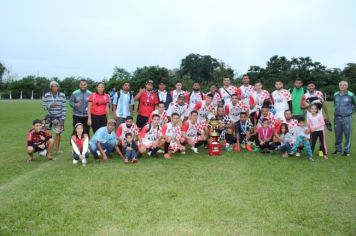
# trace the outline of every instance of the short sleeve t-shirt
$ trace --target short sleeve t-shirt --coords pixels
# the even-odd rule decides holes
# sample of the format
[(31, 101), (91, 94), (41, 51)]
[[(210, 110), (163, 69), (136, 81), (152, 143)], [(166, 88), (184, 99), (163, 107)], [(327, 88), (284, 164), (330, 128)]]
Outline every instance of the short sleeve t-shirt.
[(107, 111), (107, 104), (111, 102), (110, 101), (109, 95), (104, 93), (104, 94), (93, 93), (89, 96), (88, 101), (92, 103), (92, 106), (90, 112), (91, 114), (99, 116), (104, 115), (106, 115)]

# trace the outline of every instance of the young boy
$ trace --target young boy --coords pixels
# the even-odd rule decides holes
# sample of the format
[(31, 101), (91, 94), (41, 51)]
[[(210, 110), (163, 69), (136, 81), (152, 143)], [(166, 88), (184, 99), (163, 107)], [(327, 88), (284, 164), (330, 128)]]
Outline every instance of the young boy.
[(251, 144), (250, 145), (252, 135), (253, 133), (253, 126), (252, 122), (248, 119), (248, 116), (246, 112), (241, 112), (240, 115), (240, 119), (239, 121), (235, 123), (235, 132), (237, 137), (237, 141), (239, 141), (239, 144), (244, 144), (247, 151), (252, 151)]
[(306, 150), (308, 155), (308, 159), (311, 161), (315, 161), (313, 159), (313, 155), (310, 144), (310, 131), (308, 127), (305, 123), (305, 121), (304, 117), (300, 117), (298, 120), (298, 125), (295, 129), (295, 131), (296, 141), (291, 150), (291, 153), (292, 155), (296, 153), (298, 147), (303, 143), (304, 147)]
[(35, 152), (39, 152), (39, 154), (47, 157), (47, 160), (52, 160), (51, 153), (54, 142), (51, 135), (50, 134), (47, 130), (43, 129), (42, 121), (38, 119), (37, 119), (35, 120), (34, 120), (32, 124), (33, 124), (32, 129), (28, 132), (27, 137), (27, 149), (26, 149), (29, 156), (28, 158), (28, 162), (31, 162), (33, 159), (33, 155)]
[(138, 159), (137, 158), (137, 153), (138, 147), (136, 143), (133, 138), (133, 135), (130, 133), (126, 133), (125, 137), (125, 141), (123, 144), (123, 148), (125, 159), (124, 158), (124, 162), (126, 165), (129, 161), (130, 158), (132, 161), (132, 163), (137, 163)]
[(131, 116), (127, 116), (125, 120), (125, 123), (120, 124), (116, 132), (116, 136), (119, 142), (119, 146), (123, 144), (125, 141), (126, 132), (127, 133), (131, 133), (133, 137), (137, 136), (139, 132), (139, 130), (137, 126), (133, 121), (133, 117)]

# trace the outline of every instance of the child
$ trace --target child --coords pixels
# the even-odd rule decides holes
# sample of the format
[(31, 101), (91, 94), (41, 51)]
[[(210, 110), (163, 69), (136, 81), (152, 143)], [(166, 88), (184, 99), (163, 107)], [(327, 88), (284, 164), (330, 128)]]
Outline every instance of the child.
[(312, 104), (310, 108), (310, 114), (307, 115), (307, 122), (310, 129), (311, 135), (311, 149), (313, 153), (314, 151), (315, 145), (318, 138), (319, 138), (320, 146), (320, 151), (319, 156), (324, 157), (324, 159), (328, 159), (327, 156), (327, 151), (325, 135), (325, 130), (324, 126), (325, 124), (322, 112), (318, 112), (318, 108), (316, 104)]
[(80, 160), (82, 161), (82, 165), (85, 166), (87, 162), (89, 155), (88, 146), (89, 148), (89, 139), (87, 134), (82, 131), (84, 131), (84, 127), (82, 123), (79, 123), (75, 124), (74, 130), (71, 137), (71, 143), (73, 150), (73, 164), (77, 164), (79, 159)]
[(32, 124), (33, 124), (32, 129), (28, 132), (27, 137), (27, 149), (26, 149), (29, 156), (28, 158), (28, 162), (31, 162), (33, 159), (33, 155), (35, 152), (39, 152), (39, 154), (47, 157), (47, 160), (52, 160), (51, 153), (54, 142), (51, 135), (50, 134), (47, 130), (43, 129), (42, 121), (38, 119), (37, 119), (35, 120), (34, 120)]
[(283, 123), (282, 123), (280, 127), (280, 130), (278, 138), (277, 137), (278, 141), (282, 144), (277, 148), (282, 152), (282, 157), (286, 158), (287, 156), (288, 158), (288, 154), (291, 150), (292, 146), (292, 144), (294, 141), (293, 135), (289, 132), (288, 125), (289, 124)]
[(262, 153), (267, 153), (271, 148), (272, 140), (274, 133), (274, 129), (270, 127), (269, 120), (265, 118), (265, 119), (262, 120), (262, 127), (258, 128), (256, 131), (256, 132), (258, 135), (259, 145)]
[(132, 161), (132, 163), (136, 163), (138, 162), (137, 155), (138, 146), (137, 145), (133, 138), (133, 135), (130, 133), (126, 133), (125, 137), (125, 141), (123, 144), (124, 157), (125, 155), (124, 163), (127, 164), (130, 158)]
[(296, 153), (298, 147), (303, 143), (304, 147), (306, 150), (308, 155), (308, 159), (311, 161), (314, 161), (313, 156), (312, 150), (311, 149), (309, 139), (310, 141), (310, 131), (308, 127), (306, 126), (304, 117), (300, 117), (298, 120), (298, 125), (295, 129), (296, 142), (291, 150), (290, 154), (292, 154)]
[(253, 132), (253, 126), (252, 122), (248, 119), (248, 116), (246, 112), (241, 112), (240, 115), (240, 120), (236, 122), (235, 127), (235, 131), (237, 136), (237, 140), (239, 143), (240, 144), (244, 144), (247, 151), (252, 151), (251, 144), (250, 145)]

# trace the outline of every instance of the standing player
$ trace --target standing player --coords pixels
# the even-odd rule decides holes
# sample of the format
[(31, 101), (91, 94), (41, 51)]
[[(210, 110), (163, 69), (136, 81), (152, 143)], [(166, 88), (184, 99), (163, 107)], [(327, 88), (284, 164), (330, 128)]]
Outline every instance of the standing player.
[(252, 122), (254, 122), (253, 116), (254, 117), (256, 112), (261, 110), (262, 107), (266, 101), (270, 100), (270, 93), (266, 90), (264, 90), (262, 89), (263, 85), (261, 81), (257, 81), (255, 84), (255, 88), (251, 96), (252, 103), (250, 111), (250, 117)]
[(282, 81), (281, 80), (277, 80), (275, 83), (275, 87), (276, 89), (272, 94), (272, 98), (274, 103), (274, 107), (276, 112), (275, 117), (278, 123), (279, 122), (284, 119), (284, 114), (285, 110), (291, 110), (292, 103), (292, 99), (291, 95), (289, 91), (283, 88), (284, 85)]
[(214, 84), (213, 83), (210, 87), (210, 91), (205, 95), (211, 94), (213, 97), (213, 104), (215, 107), (216, 109), (219, 105), (223, 105), (221, 100), (221, 96), (219, 92), (218, 91), (217, 86)]
[(240, 97), (240, 98), (244, 104), (248, 107), (250, 107), (252, 101), (251, 100), (251, 95), (252, 95), (254, 91), (254, 87), (251, 85), (249, 83), (250, 80), (248, 75), (244, 75), (242, 79), (243, 84), (237, 89), (237, 93)]
[(231, 100), (231, 96), (236, 93), (237, 88), (235, 86), (231, 85), (231, 81), (229, 77), (225, 76), (223, 79), (223, 87), (219, 89), (219, 93), (224, 104), (228, 104)]
[(175, 87), (176, 89), (171, 91), (172, 102), (176, 102), (179, 96), (181, 95), (185, 96), (186, 95), (186, 91), (183, 90), (183, 85), (181, 81), (177, 81)]
[(194, 82), (192, 86), (192, 90), (191, 92), (186, 94), (186, 99), (188, 106), (189, 111), (192, 111), (194, 107), (196, 104), (204, 99), (204, 95), (202, 91), (201, 93), (200, 86), (201, 85), (197, 82)]

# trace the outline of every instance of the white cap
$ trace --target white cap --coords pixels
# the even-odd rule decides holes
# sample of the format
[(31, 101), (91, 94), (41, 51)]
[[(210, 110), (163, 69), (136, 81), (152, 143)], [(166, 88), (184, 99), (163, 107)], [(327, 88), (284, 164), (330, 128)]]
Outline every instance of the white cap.
[(58, 82), (55, 81), (51, 81), (50, 84), (50, 88), (55, 85), (55, 86), (59, 87), (59, 86)]

